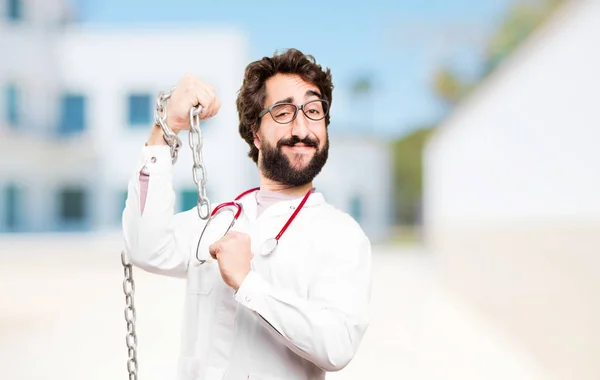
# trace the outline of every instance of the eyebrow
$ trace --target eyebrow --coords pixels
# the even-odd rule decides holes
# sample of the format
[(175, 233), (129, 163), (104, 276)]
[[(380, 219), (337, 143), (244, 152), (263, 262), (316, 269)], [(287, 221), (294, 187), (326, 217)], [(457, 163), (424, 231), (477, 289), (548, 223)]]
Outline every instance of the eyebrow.
[(274, 103), (274, 104), (289, 103), (293, 103), (294, 98), (292, 97), (287, 97), (287, 98), (280, 100)]
[[(317, 91), (313, 90), (307, 90), (305, 94), (305, 98), (312, 97), (310, 96), (315, 96), (319, 98), (321, 98), (322, 95)], [(287, 97), (287, 98), (280, 100), (274, 103), (274, 104), (289, 103), (293, 103), (294, 101), (294, 97)]]
[(308, 90), (305, 94), (305, 98), (312, 96), (315, 96), (321, 98), (322, 96), (318, 91), (312, 90)]

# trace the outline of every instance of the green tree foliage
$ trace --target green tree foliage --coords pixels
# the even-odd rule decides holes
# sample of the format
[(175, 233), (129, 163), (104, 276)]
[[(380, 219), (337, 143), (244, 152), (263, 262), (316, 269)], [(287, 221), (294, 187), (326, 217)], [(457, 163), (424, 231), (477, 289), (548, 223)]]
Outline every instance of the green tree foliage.
[(371, 92), (373, 85), (373, 81), (371, 77), (366, 75), (362, 75), (364, 76), (359, 77), (353, 82), (352, 87), (352, 92), (355, 94), (359, 94), (361, 95), (368, 94)]
[(460, 77), (456, 71), (450, 67), (445, 66), (438, 69), (434, 74), (432, 87), (435, 93), (443, 102), (451, 107), (455, 106), (467, 92), (470, 85)]
[(504, 60), (510, 56), (527, 37), (553, 14), (557, 7), (567, 0), (523, 0), (512, 5), (500, 22), (498, 28), (494, 31), (485, 45), (483, 51), (480, 74), (475, 80), (466, 81), (454, 67), (444, 66), (435, 71), (433, 75), (432, 90), (444, 103), (451, 107), (455, 106), (459, 101), (498, 67)]
[(563, 0), (532, 0), (517, 2), (510, 8), (497, 30), (491, 37), (487, 44), (484, 57), (482, 79), (490, 73), (520, 45), (535, 29), (549, 18), (554, 12), (558, 6), (565, 2)]
[(433, 128), (428, 127), (414, 130), (404, 137), (393, 142), (393, 152), (394, 172), (393, 176), (394, 186), (396, 190), (395, 195), (395, 214), (397, 222), (404, 225), (412, 225), (420, 223), (420, 207), (422, 196), (422, 155), (424, 146)]

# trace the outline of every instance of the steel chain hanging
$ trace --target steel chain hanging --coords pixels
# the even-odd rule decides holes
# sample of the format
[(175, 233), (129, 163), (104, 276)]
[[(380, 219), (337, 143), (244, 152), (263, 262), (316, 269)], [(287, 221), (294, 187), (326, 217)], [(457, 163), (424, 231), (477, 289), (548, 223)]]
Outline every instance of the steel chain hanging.
[[(193, 158), (192, 175), (198, 191), (197, 210), (199, 217), (205, 221), (209, 218), (211, 210), (211, 204), (206, 192), (207, 174), (202, 155), (203, 140), (200, 125), (200, 112), (203, 107), (199, 105), (190, 109), (189, 117), (190, 121), (189, 138), (189, 145), (192, 151)], [(135, 328), (136, 314), (134, 301), (135, 287), (133, 276), (133, 268), (127, 257), (126, 251), (121, 251), (121, 260), (124, 271), (123, 290), (126, 302), (125, 313), (125, 319), (127, 324), (126, 343), (128, 354), (127, 367), (129, 380), (137, 380), (138, 371), (137, 350), (137, 337)], [(173, 87), (168, 93), (160, 92), (157, 97), (154, 117), (155, 123), (161, 127), (164, 139), (171, 151), (172, 165), (177, 161), (179, 149), (182, 145), (181, 139), (167, 126), (167, 102), (176, 87)]]
[(136, 314), (134, 302), (135, 284), (133, 279), (132, 264), (129, 262), (124, 249), (121, 253), (121, 259), (124, 270), (123, 290), (126, 298), (125, 317), (127, 324), (126, 342), (128, 353), (127, 368), (129, 376), (129, 380), (137, 380), (137, 371), (138, 367), (137, 358), (137, 337), (135, 328)]

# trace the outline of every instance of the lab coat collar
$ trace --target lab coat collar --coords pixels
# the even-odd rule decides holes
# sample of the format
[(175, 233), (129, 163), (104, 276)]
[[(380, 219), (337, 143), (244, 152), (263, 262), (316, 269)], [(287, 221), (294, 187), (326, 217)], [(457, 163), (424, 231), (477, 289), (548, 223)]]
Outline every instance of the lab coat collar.
[[(302, 200), (302, 196), (300, 198), (293, 200), (280, 201), (267, 208), (260, 216), (268, 216), (291, 215), (299, 205)], [(257, 206), (256, 192), (249, 193), (239, 200), (242, 204), (244, 212), (250, 220), (256, 220)], [(303, 209), (318, 206), (326, 203), (326, 201), (323, 194), (315, 190), (309, 197), (303, 207)]]

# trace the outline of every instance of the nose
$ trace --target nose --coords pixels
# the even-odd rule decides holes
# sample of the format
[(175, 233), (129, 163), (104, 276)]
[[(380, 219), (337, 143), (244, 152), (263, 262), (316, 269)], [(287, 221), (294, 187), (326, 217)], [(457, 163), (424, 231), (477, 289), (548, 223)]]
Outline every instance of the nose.
[(308, 127), (308, 120), (306, 116), (301, 110), (299, 110), (296, 118), (292, 122), (292, 130), (291, 132), (293, 136), (297, 136), (298, 138), (303, 139), (309, 135), (310, 131)]

